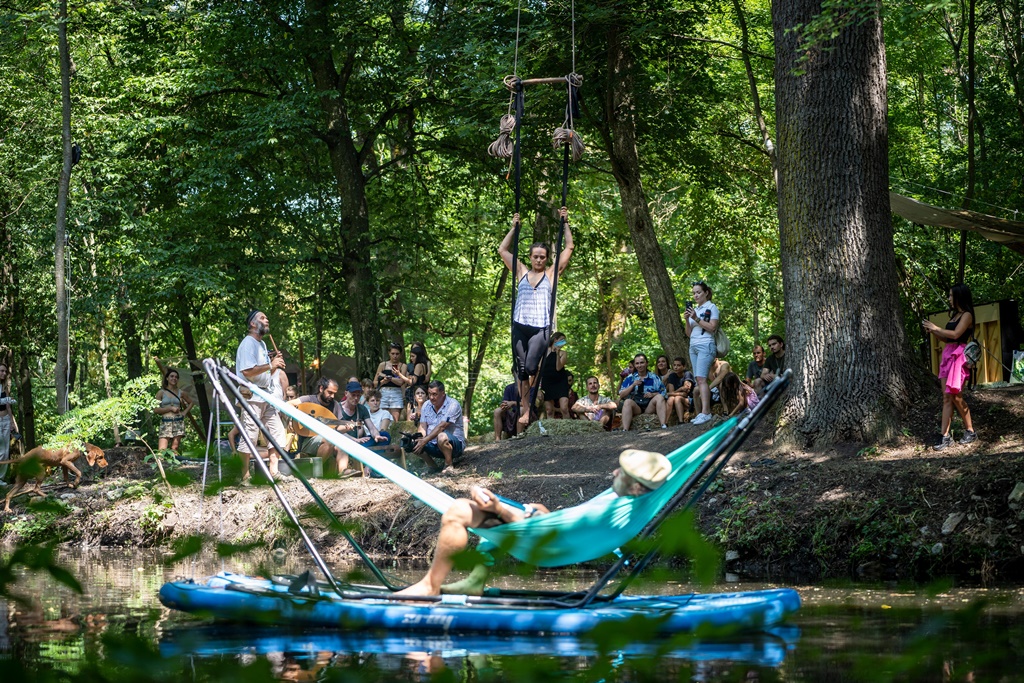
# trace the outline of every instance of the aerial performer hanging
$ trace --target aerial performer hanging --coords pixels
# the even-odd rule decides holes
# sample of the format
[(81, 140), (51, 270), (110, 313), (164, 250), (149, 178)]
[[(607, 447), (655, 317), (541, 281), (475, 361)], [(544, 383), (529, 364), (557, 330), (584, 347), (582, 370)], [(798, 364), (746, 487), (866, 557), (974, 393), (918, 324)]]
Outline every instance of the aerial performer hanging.
[[(574, 128), (574, 122), (579, 116), (578, 90), (583, 80), (575, 71), (574, 14), (573, 17), (573, 71), (567, 77), (520, 79), (517, 74), (519, 33), (517, 20), (516, 54), (513, 74), (504, 78), (504, 83), (511, 93), (508, 113), (501, 119), (499, 138), (487, 149), (491, 156), (510, 160), (510, 174), (514, 174), (514, 191), (515, 209), (511, 227), (497, 250), (513, 276), (511, 333), (513, 356), (513, 370), (521, 404), (519, 412), (519, 430), (528, 425), (531, 389), (535, 386), (539, 363), (548, 343), (554, 322), (558, 278), (567, 266), (575, 247), (568, 219), (567, 199), (569, 161), (579, 161), (585, 148)], [(552, 141), (555, 149), (563, 148), (562, 200), (559, 212), (560, 226), (553, 261), (549, 266), (551, 251), (547, 244), (535, 241), (529, 248), (529, 265), (520, 262), (518, 256), (520, 232), (521, 176), (521, 126), (524, 110), (526, 85), (559, 84), (566, 86), (567, 96), (565, 122), (554, 131)]]

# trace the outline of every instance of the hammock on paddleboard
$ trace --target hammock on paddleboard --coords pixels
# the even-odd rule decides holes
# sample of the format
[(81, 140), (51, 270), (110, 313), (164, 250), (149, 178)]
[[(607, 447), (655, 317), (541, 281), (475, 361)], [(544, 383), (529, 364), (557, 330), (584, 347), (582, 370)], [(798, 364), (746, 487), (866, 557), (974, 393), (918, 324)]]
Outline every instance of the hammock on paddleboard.
[[(737, 424), (737, 418), (731, 418), (666, 455), (672, 463), (672, 472), (660, 488), (639, 496), (618, 496), (609, 488), (583, 504), (489, 528), (474, 528), (470, 530), (487, 541), (480, 550), (498, 547), (520, 560), (536, 566), (555, 567), (595, 560), (617, 550), (636, 537), (675, 496)], [(453, 502), (454, 498), (360, 444), (253, 385), (246, 384), (253, 393), (292, 419), (320, 435), (330, 443), (397, 484), (422, 502), (443, 514)]]

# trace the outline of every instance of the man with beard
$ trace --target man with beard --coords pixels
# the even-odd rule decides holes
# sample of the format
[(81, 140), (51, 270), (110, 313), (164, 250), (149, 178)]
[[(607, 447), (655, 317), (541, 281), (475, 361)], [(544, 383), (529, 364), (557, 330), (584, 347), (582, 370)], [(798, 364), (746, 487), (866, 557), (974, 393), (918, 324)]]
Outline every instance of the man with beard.
[[(317, 386), (317, 394), (302, 396), (287, 402), (291, 405), (297, 405), (303, 403), (317, 403), (333, 413), (338, 420), (342, 420), (342, 403), (335, 398), (340, 387), (336, 380), (326, 377), (322, 377)], [(309, 456), (320, 456), (325, 463), (332, 459), (347, 462), (347, 455), (327, 441), (321, 435), (315, 435), (311, 437), (300, 437), (299, 453)], [(345, 431), (344, 425), (339, 424), (335, 429), (341, 432)]]
[[(276, 371), (285, 367), (285, 362), (281, 354), (275, 354), (272, 359), (262, 338), (269, 333), (268, 317), (262, 311), (254, 310), (246, 318), (247, 334), (240, 343), (236, 352), (235, 366), (237, 372), (245, 377), (250, 382), (269, 393), (274, 393), (274, 383), (273, 376)], [(253, 413), (267, 428), (274, 440), (280, 444), (285, 443), (287, 435), (278, 412), (261, 398), (252, 393), (246, 400)], [(242, 426), (252, 443), (256, 443), (259, 433), (259, 429), (255, 421), (250, 418), (247, 411), (242, 410)], [(244, 438), (237, 449), (243, 459), (243, 485), (249, 481), (250, 452)], [(272, 448), (269, 452), (269, 470), (275, 479), (279, 477), (278, 464), (281, 456)]]

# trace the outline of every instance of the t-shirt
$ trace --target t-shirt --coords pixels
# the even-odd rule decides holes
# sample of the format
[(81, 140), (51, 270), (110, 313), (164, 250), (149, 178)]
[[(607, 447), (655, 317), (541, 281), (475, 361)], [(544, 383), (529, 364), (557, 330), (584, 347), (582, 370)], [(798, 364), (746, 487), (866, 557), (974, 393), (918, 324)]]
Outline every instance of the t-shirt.
[[(242, 375), (244, 371), (262, 365), (270, 365), (270, 360), (266, 345), (263, 341), (257, 339), (251, 335), (246, 335), (240, 343), (236, 352), (235, 366), (237, 374)], [(273, 391), (273, 379), (269, 370), (247, 379), (254, 384), (264, 390)], [(249, 400), (253, 402), (263, 402), (263, 400), (254, 394)]]
[(375, 412), (371, 412), (369, 416), (374, 425), (377, 427), (378, 431), (382, 430), (382, 423), (384, 419), (393, 420), (393, 417), (387, 409), (380, 408)]
[[(690, 346), (714, 346), (714, 334), (706, 330), (698, 325), (694, 324), (690, 331)], [(695, 308), (696, 316), (706, 322), (713, 320), (718, 320), (720, 316), (719, 310), (714, 303), (709, 301)]]
[(695, 383), (695, 379), (691, 371), (684, 370), (682, 377), (673, 372), (668, 375), (665, 382), (666, 385), (671, 385), (674, 391), (680, 390), (685, 382), (690, 382), (692, 387)]
[[(423, 405), (420, 425), (425, 427), (427, 434), (431, 433), (441, 422), (446, 422), (450, 425), (444, 430), (450, 439), (455, 439), (465, 444), (465, 436), (463, 428), (463, 416), (460, 404), (450, 396), (446, 396), (444, 402), (439, 410), (435, 408), (432, 402), (428, 400)], [(435, 437), (430, 443), (436, 443)]]
[(781, 358), (777, 358), (774, 354), (767, 357), (764, 367), (770, 370), (774, 374), (778, 376), (784, 373), (786, 369), (786, 362), (785, 353)]
[(745, 377), (749, 380), (760, 377), (763, 366), (759, 366), (756, 361), (751, 360), (748, 366)]
[[(589, 394), (578, 399), (574, 404), (578, 404), (585, 407), (603, 405), (614, 403), (610, 398), (600, 395), (596, 401), (590, 399)], [(603, 415), (604, 411), (603, 409), (591, 414), (584, 414), (583, 417), (592, 420), (600, 420)]]

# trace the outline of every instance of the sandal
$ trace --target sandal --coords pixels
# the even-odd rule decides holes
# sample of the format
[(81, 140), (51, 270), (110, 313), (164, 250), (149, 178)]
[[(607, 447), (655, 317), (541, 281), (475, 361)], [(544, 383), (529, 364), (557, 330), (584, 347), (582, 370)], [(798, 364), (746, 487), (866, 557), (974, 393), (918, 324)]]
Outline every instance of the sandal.
[(356, 477), (361, 475), (360, 471), (355, 469), (346, 469), (339, 474), (339, 479), (346, 479)]

